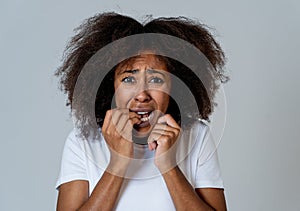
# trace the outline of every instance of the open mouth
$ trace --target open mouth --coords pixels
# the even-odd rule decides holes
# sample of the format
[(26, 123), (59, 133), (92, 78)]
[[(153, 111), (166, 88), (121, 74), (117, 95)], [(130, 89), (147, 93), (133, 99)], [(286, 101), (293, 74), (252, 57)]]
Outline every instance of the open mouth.
[(135, 124), (136, 129), (137, 128), (141, 128), (148, 127), (153, 124), (152, 123), (154, 120), (154, 113), (156, 112), (152, 112), (155, 110), (149, 109), (144, 109), (138, 108), (140, 109), (132, 109), (129, 111), (134, 112), (140, 116), (140, 118), (141, 122), (137, 124)]
[(151, 112), (143, 111), (140, 111), (136, 112), (136, 113), (141, 116), (141, 120), (142, 122), (146, 122), (150, 120), (150, 114), (153, 112), (149, 111)]
[(130, 109), (131, 112), (135, 112), (140, 118), (140, 122), (137, 124), (136, 124), (133, 126), (135, 130), (134, 129), (133, 135), (136, 137), (144, 137), (149, 135), (149, 132), (151, 132), (152, 128), (155, 124), (157, 120), (158, 116), (161, 112), (156, 112), (158, 111), (152, 108), (137, 108), (135, 109)]

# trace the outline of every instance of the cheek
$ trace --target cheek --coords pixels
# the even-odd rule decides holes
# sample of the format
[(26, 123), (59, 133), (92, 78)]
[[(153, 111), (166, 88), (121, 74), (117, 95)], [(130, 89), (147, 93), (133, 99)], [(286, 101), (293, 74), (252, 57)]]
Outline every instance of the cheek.
[(158, 107), (158, 109), (162, 111), (162, 112), (166, 112), (167, 109), (169, 104), (169, 95), (163, 92), (157, 92), (159, 93), (155, 93), (153, 97), (154, 97)]
[(133, 94), (131, 90), (120, 88), (122, 87), (116, 88), (115, 86), (115, 96), (114, 96), (115, 98), (116, 106), (120, 108), (126, 108), (127, 105), (132, 98)]

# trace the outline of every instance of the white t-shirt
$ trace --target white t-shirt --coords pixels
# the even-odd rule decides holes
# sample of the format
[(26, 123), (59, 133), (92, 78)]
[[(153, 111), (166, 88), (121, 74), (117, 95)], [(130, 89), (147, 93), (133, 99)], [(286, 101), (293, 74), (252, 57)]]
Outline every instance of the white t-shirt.
[[(153, 159), (156, 151), (149, 151), (147, 145), (140, 145), (134, 144), (134, 160), (129, 168), (118, 198), (116, 205), (116, 210), (144, 210), (176, 210), (163, 178), (154, 164)], [(221, 177), (216, 149), (215, 145), (211, 138), (208, 126), (201, 122), (197, 122), (188, 130), (184, 130), (176, 143), (178, 144), (176, 154), (178, 166), (194, 188), (223, 188), (223, 182)], [(60, 174), (56, 186), (57, 190), (61, 184), (76, 180), (87, 180), (89, 183), (89, 194), (91, 194), (94, 188), (101, 177), (109, 161), (110, 153), (102, 134), (98, 140), (92, 139), (83, 139), (78, 136), (78, 132), (74, 129), (69, 135), (65, 144), (62, 158)]]

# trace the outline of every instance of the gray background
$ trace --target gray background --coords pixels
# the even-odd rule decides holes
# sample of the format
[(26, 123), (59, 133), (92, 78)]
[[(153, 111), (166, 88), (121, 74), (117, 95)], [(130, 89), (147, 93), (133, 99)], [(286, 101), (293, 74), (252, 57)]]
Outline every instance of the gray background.
[(57, 80), (52, 74), (59, 65), (66, 42), (73, 34), (72, 30), (86, 18), (103, 11), (116, 11), (141, 19), (146, 13), (156, 16), (177, 16), (182, 15), (197, 19), (216, 29), (214, 32), (225, 51), (228, 59), (226, 69), (232, 80), (225, 87), (228, 108), (225, 132), (219, 149), (220, 159), (225, 184), (227, 201), (229, 210), (237, 211), (270, 210), (300, 210), (300, 168), (298, 163), (300, 159), (299, 126), (300, 89), (298, 84), (300, 76), (299, 50), (300, 46), (300, 2), (295, 0), (279, 1), (189, 1), (98, 1), (92, 0), (86, 1), (70, 0), (66, 1), (10, 0), (1, 0), (0, 5), (0, 53), (1, 63), (0, 92), (1, 100), (0, 119), (1, 137), (0, 160), (1, 164), (0, 197), (0, 210), (54, 210), (57, 194), (54, 188), (59, 169), (62, 150), (65, 139), (72, 127), (72, 122), (68, 109), (64, 106), (65, 96), (57, 90)]

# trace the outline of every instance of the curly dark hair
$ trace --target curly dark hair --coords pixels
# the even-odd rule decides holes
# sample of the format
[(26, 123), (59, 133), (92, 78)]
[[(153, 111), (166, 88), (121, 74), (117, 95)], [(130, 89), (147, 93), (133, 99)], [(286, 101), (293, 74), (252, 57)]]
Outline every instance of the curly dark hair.
[[(101, 84), (98, 84), (98, 90), (95, 102), (88, 102), (84, 98), (89, 95), (88, 86), (82, 87), (77, 106), (73, 106), (73, 96), (76, 83), (79, 76), (86, 63), (101, 49), (107, 45), (115, 41), (132, 35), (153, 33), (170, 35), (188, 42), (202, 52), (212, 66), (214, 71), (202, 71), (204, 84), (195, 74), (191, 69), (175, 59), (164, 56), (157, 55), (158, 58), (164, 61), (169, 71), (176, 76), (186, 84), (193, 95), (198, 107), (197, 111), (191, 112), (188, 101), (180, 114), (176, 101), (171, 97), (167, 113), (170, 113), (179, 124), (186, 116), (197, 115), (193, 118), (200, 118), (209, 121), (209, 116), (213, 111), (215, 104), (213, 100), (216, 92), (219, 86), (219, 82), (225, 83), (229, 78), (224, 74), (225, 55), (220, 46), (215, 40), (209, 31), (207, 26), (196, 21), (183, 17), (158, 18), (154, 19), (150, 18), (145, 22), (141, 23), (130, 17), (111, 12), (107, 13), (98, 14), (84, 21), (79, 27), (75, 29), (77, 33), (70, 41), (66, 48), (63, 63), (57, 70), (55, 75), (60, 77), (60, 88), (68, 95), (67, 106), (71, 105), (71, 110), (78, 121), (81, 130), (81, 134), (85, 137), (89, 136), (94, 128), (90, 125), (97, 125), (101, 127), (107, 110), (111, 109), (114, 92), (114, 71), (120, 63), (116, 65), (106, 74)], [(87, 104), (95, 104), (95, 110), (91, 112), (88, 108)], [(121, 63), (128, 62), (131, 58), (126, 58)], [(186, 100), (184, 95), (182, 99)]]

